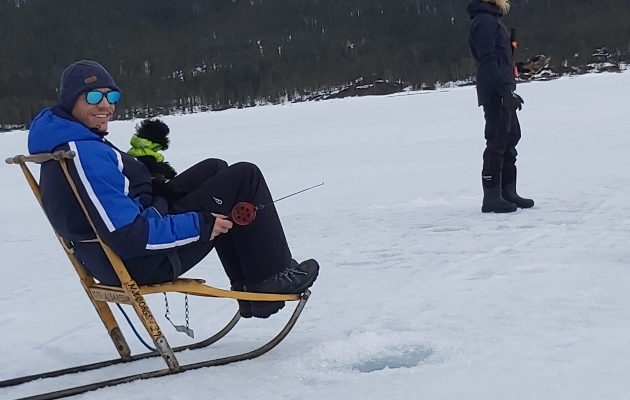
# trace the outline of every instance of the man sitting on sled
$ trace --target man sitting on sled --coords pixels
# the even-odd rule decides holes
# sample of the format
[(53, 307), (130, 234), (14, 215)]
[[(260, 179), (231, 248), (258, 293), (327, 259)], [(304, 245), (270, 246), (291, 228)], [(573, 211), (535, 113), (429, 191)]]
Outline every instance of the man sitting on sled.
[[(58, 104), (41, 112), (32, 122), (28, 139), (29, 152), (33, 154), (67, 150), (75, 152), (77, 156), (69, 164), (71, 175), (101, 238), (124, 262), (133, 279), (142, 286), (172, 281), (193, 267), (215, 247), (234, 290), (278, 294), (298, 294), (304, 292), (317, 278), (319, 267), (315, 259), (297, 263), (292, 257), (274, 204), (264, 208), (248, 226), (233, 225), (228, 216), (238, 202), (269, 205), (273, 201), (263, 176), (255, 165), (243, 162), (228, 166), (223, 160), (209, 159), (199, 163), (170, 180), (169, 185), (177, 188), (180, 197), (168, 200), (153, 194), (151, 175), (145, 165), (106, 140), (108, 123), (122, 94), (111, 75), (99, 64), (93, 61), (80, 61), (70, 65), (62, 74)], [(58, 233), (74, 245), (75, 254), (90, 274), (105, 285), (121, 285), (100, 244), (90, 241), (96, 238), (58, 163), (50, 160), (41, 165), (40, 184), (43, 205), (51, 223)], [(266, 318), (282, 309), (284, 302), (258, 302), (238, 301), (242, 317)]]

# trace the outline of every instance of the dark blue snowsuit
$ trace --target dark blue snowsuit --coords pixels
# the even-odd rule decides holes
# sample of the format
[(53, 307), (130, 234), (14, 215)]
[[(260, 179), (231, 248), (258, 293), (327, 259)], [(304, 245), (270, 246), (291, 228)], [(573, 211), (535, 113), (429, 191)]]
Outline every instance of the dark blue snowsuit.
[(479, 105), (483, 106), (486, 123), (485, 130), (486, 147), (483, 156), (482, 182), (484, 188), (494, 187), (499, 184), (505, 186), (516, 181), (516, 169), (515, 165), (517, 154), (516, 147), (521, 137), (521, 130), (516, 111), (508, 112), (503, 107), (503, 96), (508, 95), (516, 89), (515, 68), (513, 57), (513, 48), (507, 28), (501, 22), (502, 11), (495, 5), (481, 0), (473, 0), (468, 6), (468, 11), (472, 20), (469, 38), (469, 44), (471, 52), (476, 62), (476, 85)]

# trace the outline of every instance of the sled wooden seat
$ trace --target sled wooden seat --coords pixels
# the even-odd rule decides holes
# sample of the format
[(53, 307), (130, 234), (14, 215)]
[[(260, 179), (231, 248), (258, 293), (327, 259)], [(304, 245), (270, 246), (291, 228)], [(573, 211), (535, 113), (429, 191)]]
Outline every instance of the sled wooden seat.
[[(144, 295), (173, 292), (203, 297), (226, 298), (241, 300), (266, 301), (295, 301), (300, 299), (300, 295), (285, 295), (239, 292), (221, 289), (206, 285), (202, 279), (178, 279), (174, 281), (162, 284), (158, 284), (139, 287), (140, 294)], [(131, 300), (125, 294), (125, 290), (121, 287), (102, 285), (96, 283), (89, 287), (91, 294), (98, 300), (122, 304), (131, 304)]]
[[(70, 151), (57, 151), (57, 152), (27, 156), (19, 155), (6, 160), (6, 164), (16, 164), (20, 166), (35, 196), (43, 209), (39, 185), (26, 164), (30, 162), (39, 163), (55, 160), (59, 162), (72, 189), (80, 205), (96, 236), (95, 241), (101, 245), (121, 283), (121, 287), (102, 285), (94, 280), (75, 256), (70, 242), (55, 232), (58, 239), (79, 276), (81, 283), (105, 326), (122, 360), (133, 360), (130, 349), (110, 308), (108, 303), (128, 304), (132, 306), (152, 339), (158, 352), (162, 356), (172, 374), (186, 369), (181, 369), (172, 349), (163, 334), (144, 298), (145, 295), (172, 292), (205, 297), (258, 301), (301, 301), (289, 323), (277, 338), (272, 346), (267, 345), (262, 347), (263, 352), (245, 354), (250, 358), (264, 353), (284, 338), (295, 322), (308, 296), (308, 291), (301, 295), (285, 295), (241, 292), (221, 289), (206, 285), (204, 279), (186, 279), (180, 278), (170, 282), (156, 285), (140, 286), (132, 279), (124, 263), (117, 254), (102, 241), (69, 173), (67, 162), (75, 157), (75, 153)], [(238, 319), (238, 315), (221, 331), (223, 336), (216, 336), (201, 343), (206, 345), (223, 337), (235, 324)], [(202, 346), (192, 345), (188, 348), (196, 348)]]

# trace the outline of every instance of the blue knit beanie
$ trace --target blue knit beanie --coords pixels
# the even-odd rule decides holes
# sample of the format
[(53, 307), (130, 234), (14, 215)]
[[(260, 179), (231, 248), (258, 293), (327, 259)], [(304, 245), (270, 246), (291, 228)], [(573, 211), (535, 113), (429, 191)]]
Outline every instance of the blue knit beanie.
[(69, 65), (62, 74), (60, 82), (59, 105), (70, 113), (79, 95), (98, 88), (109, 88), (121, 92), (111, 75), (98, 62), (87, 60), (82, 60)]

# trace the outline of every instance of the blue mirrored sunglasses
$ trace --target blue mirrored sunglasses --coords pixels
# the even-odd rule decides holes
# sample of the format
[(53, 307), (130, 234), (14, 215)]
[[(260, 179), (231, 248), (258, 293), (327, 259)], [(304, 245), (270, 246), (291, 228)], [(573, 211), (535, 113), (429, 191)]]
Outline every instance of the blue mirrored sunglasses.
[(121, 93), (117, 91), (112, 91), (105, 93), (98, 91), (91, 91), (86, 93), (86, 99), (89, 104), (94, 105), (99, 104), (102, 100), (105, 96), (107, 100), (110, 104), (115, 104), (119, 102), (121, 97)]

